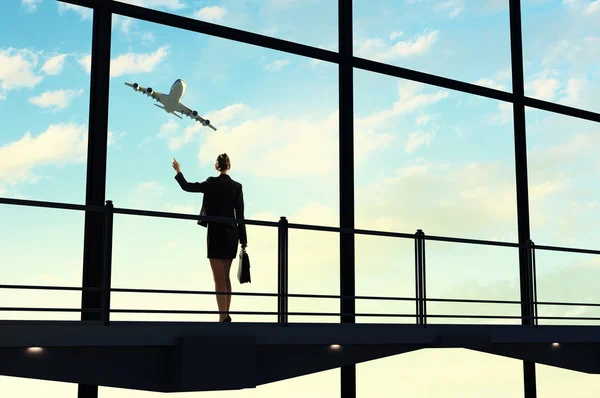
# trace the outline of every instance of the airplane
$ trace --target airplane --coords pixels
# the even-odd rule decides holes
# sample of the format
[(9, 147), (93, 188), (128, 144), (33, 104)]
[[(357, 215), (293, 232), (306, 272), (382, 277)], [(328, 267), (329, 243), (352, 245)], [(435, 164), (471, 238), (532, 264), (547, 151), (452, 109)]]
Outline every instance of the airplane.
[(126, 82), (125, 85), (131, 87), (135, 90), (149, 96), (163, 105), (153, 104), (156, 106), (182, 119), (176, 112), (187, 116), (200, 122), (204, 126), (211, 127), (214, 131), (218, 131), (215, 127), (211, 125), (210, 120), (200, 117), (197, 111), (192, 110), (182, 103), (180, 101), (185, 92), (187, 84), (183, 79), (177, 79), (173, 84), (168, 94), (158, 92), (149, 87), (145, 88), (136, 83), (131, 84)]

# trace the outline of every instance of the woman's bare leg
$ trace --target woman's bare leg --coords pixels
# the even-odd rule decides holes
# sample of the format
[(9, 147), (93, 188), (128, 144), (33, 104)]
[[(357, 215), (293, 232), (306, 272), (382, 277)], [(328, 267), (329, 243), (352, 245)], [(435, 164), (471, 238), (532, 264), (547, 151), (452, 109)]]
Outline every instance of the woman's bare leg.
[[(230, 277), (230, 271), (233, 259), (224, 259), (223, 262), (226, 290), (229, 293), (233, 292), (232, 291), (232, 289)], [(231, 294), (229, 294), (228, 296), (227, 294), (226, 309), (227, 313), (229, 313), (231, 302), (231, 298), (232, 298)]]
[[(222, 259), (209, 259), (213, 274), (215, 285), (215, 292), (227, 292), (228, 290), (226, 280), (225, 271), (225, 267)], [(218, 294), (217, 293), (216, 297), (218, 308), (221, 313), (219, 315), (219, 321), (223, 321), (227, 316), (228, 306), (227, 308), (228, 299), (228, 295)], [(227, 274), (227, 281), (229, 278)]]

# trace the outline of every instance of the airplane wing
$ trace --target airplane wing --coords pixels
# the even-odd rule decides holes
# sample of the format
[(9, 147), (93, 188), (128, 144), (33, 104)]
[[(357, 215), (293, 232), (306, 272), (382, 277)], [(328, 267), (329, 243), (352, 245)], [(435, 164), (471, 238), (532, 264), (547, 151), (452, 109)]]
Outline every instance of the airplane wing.
[(146, 88), (136, 83), (131, 84), (126, 82), (125, 85), (131, 87), (136, 91), (140, 92), (148, 96), (149, 96), (155, 100), (160, 102), (164, 104), (163, 99), (166, 95), (162, 93), (155, 91), (151, 88)]
[(175, 111), (187, 116), (200, 122), (203, 126), (207, 126), (214, 130), (214, 132), (218, 130), (212, 125), (208, 119), (205, 119), (200, 116), (197, 112), (190, 109), (185, 105), (183, 103), (179, 103), (179, 104), (175, 110)]

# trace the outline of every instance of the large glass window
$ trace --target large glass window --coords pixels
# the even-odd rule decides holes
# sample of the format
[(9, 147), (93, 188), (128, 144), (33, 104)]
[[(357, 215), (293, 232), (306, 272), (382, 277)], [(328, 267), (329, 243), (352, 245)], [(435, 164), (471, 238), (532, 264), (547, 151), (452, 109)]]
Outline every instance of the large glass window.
[(600, 165), (596, 150), (600, 141), (600, 124), (549, 112), (526, 108), (528, 172), (531, 231), (532, 238), (536, 244), (588, 248), (597, 248), (597, 234), (595, 226), (600, 220), (599, 202), (597, 198)]
[(353, 0), (353, 47), (355, 56), (428, 73), (512, 92), (510, 54), (510, 37), (508, 0), (492, 1), (472, 1), (454, 0), (446, 1), (424, 0)]
[(522, 21), (525, 94), (534, 98), (598, 112), (600, 108), (596, 99), (600, 86), (600, 74), (597, 67), (600, 62), (600, 2), (584, 0), (552, 1), (522, 0)]
[[(361, 71), (355, 71), (355, 198), (357, 227), (414, 234), (420, 228), (427, 234), (517, 242), (516, 201), (514, 163), (514, 141), (511, 104)], [(418, 395), (479, 396), (489, 391), (500, 396), (520, 393), (522, 389), (522, 367), (518, 361), (457, 349), (419, 351), (357, 365), (358, 389), (361, 396), (371, 396), (375, 387), (378, 395)], [(427, 298), (519, 301), (518, 249), (431, 241), (425, 241)], [(415, 247), (412, 239), (365, 236), (356, 237), (356, 291), (359, 295), (415, 298)], [(428, 324), (519, 324), (518, 319), (461, 318), (465, 316), (520, 316), (520, 306), (516, 304), (429, 302), (427, 306)], [(388, 317), (358, 317), (357, 322), (415, 323), (416, 307), (414, 301), (358, 300), (357, 313), (392, 314)], [(477, 368), (477, 384), (468, 376)], [(400, 371), (402, 378), (392, 377), (390, 372)], [(506, 379), (498, 381), (497, 374), (503, 374)]]
[[(80, 21), (74, 16), (57, 14), (56, 2), (8, 1), (0, 5), (0, 155), (0, 197), (35, 200), (65, 202), (82, 204), (85, 200), (90, 78), (80, 69), (77, 58), (91, 55), (91, 25)], [(81, 284), (84, 216), (83, 212), (7, 205), (0, 205), (0, 284), (77, 286)], [(0, 289), (1, 307), (56, 308), (78, 308), (81, 304), (81, 293), (75, 291), (27, 290)], [(0, 396), (30, 396), (42, 394), (49, 397), (75, 396), (77, 387), (73, 384), (0, 376)], [(76, 312), (8, 312), (0, 310), (0, 320), (80, 320), (80, 314)]]
[[(60, 16), (54, 4), (31, 2), (27, 5), (19, 2), (3, 3), (0, 15), (0, 153), (0, 197), (35, 200), (65, 202), (81, 204), (85, 203), (89, 96), (90, 78), (80, 69), (77, 59), (89, 55), (91, 50), (91, 26), (70, 15)], [(78, 286), (81, 282), (84, 216), (83, 212), (8, 205), (0, 205), (0, 263), (2, 267), (2, 284)], [(17, 290), (1, 290), (2, 306), (15, 307), (62, 307), (77, 308), (81, 302), (81, 292)], [(0, 312), (0, 319), (79, 319), (78, 313), (34, 312)], [(34, 32), (44, 31), (43, 36)]]
[[(245, 218), (276, 221), (283, 215), (292, 223), (339, 226), (339, 108), (338, 65), (115, 15), (112, 20), (108, 154), (106, 197), (118, 207), (199, 214), (203, 195), (183, 192), (175, 180), (170, 160), (177, 158), (188, 181), (195, 182), (217, 174), (213, 162), (224, 151), (232, 157), (231, 177), (244, 185)], [(354, 73), (354, 196), (356, 228), (433, 235), (517, 242), (517, 218), (512, 104), (356, 69)], [(0, 21), (0, 197), (76, 203), (85, 203), (93, 9), (58, 2), (23, 0), (1, 6)], [(353, 0), (353, 56), (512, 92), (509, 1)], [(525, 109), (531, 237), (535, 244), (595, 248), (596, 240), (599, 124), (531, 108)], [(206, 295), (113, 293), (111, 305), (116, 309), (215, 311), (214, 283), (206, 253), (206, 230), (189, 221), (116, 214), (114, 221), (112, 286), (117, 287), (206, 291)], [(525, 96), (598, 112), (594, 95), (599, 88), (600, 1), (579, 0), (555, 1), (521, 0)], [(386, 395), (503, 396), (523, 395), (522, 361), (461, 349), (424, 349), (357, 365), (357, 390), (363, 396)], [(79, 286), (82, 279), (84, 213), (75, 211), (0, 205), (0, 264), (7, 266), (0, 284)], [(338, 51), (338, 1), (276, 0), (202, 2), (187, 0), (121, 0), (126, 3), (326, 49)], [(518, 249), (427, 240), (426, 244), (427, 299), (520, 300)], [(414, 239), (356, 235), (356, 296), (387, 296), (404, 300), (356, 300), (356, 313), (381, 315), (355, 318), (358, 323), (416, 323)], [(289, 229), (289, 293), (340, 294), (340, 241), (338, 233)], [(537, 301), (597, 303), (598, 256), (536, 250)], [(236, 281), (237, 258), (231, 272), (234, 292), (277, 293), (277, 228), (248, 226), (248, 248), (252, 264), (252, 285), (241, 285)], [(489, 319), (484, 316), (520, 316), (521, 307), (516, 304), (428, 302), (428, 324), (521, 324), (519, 319)], [(222, 396), (340, 396), (340, 371), (336, 369), (244, 390), (203, 393)], [(572, 393), (574, 384), (586, 386), (574, 395), (591, 396), (593, 376), (537, 364), (537, 390), (541, 397)], [(4, 289), (2, 307), (80, 307), (82, 293)], [(276, 322), (277, 298), (232, 296), (233, 322)], [(132, 82), (165, 95), (183, 88), (182, 102), (216, 127), (216, 132), (183, 115), (181, 119), (154, 106), (159, 104), (124, 84)], [(75, 384), (2, 377), (0, 394), (64, 396), (75, 394)], [(540, 325), (579, 325), (599, 323), (575, 318), (599, 316), (597, 307), (539, 305), (539, 315), (572, 317), (565, 320), (539, 320)], [(339, 313), (339, 299), (290, 298), (289, 311)], [(217, 314), (118, 314), (112, 320), (215, 321)], [(79, 320), (80, 312), (0, 312), (0, 320)], [(153, 396), (157, 393), (100, 387), (100, 397)], [(289, 316), (289, 322), (339, 322), (339, 316)], [(271, 315), (242, 315), (235, 311), (260, 311)]]
[[(214, 166), (217, 155), (226, 152), (231, 160), (230, 177), (244, 185), (245, 218), (277, 221), (284, 215), (290, 222), (339, 226), (338, 163), (337, 65), (323, 63), (314, 65), (309, 59), (137, 20), (137, 25), (157, 37), (156, 43), (148, 44), (114, 29), (112, 39), (110, 105), (110, 128), (123, 134), (119, 149), (109, 155), (107, 170), (107, 198), (114, 201), (115, 206), (199, 214), (203, 195), (183, 192), (174, 177), (171, 161), (176, 158), (186, 179), (193, 182), (217, 175)], [(113, 286), (214, 290), (214, 284), (206, 252), (206, 230), (193, 222), (117, 215), (115, 223), (113, 266)], [(339, 238), (335, 233), (289, 230), (289, 293), (339, 293)], [(233, 264), (234, 291), (277, 293), (277, 228), (248, 226), (248, 250), (253, 266), (252, 285), (241, 285), (236, 281), (237, 258)], [(177, 296), (117, 294), (113, 302), (117, 308), (136, 306), (181, 309), (216, 310), (215, 296)], [(181, 102), (209, 121), (217, 130), (213, 130), (185, 116), (181, 119), (153, 105), (157, 102), (124, 84), (134, 83), (167, 95), (174, 83), (186, 86)], [(232, 311), (277, 311), (276, 297), (233, 296)], [(313, 299), (290, 299), (290, 312), (324, 311), (324, 307)], [(238, 321), (275, 321), (277, 316), (231, 315)], [(151, 319), (212, 320), (216, 315), (155, 317)], [(118, 314), (117, 319), (146, 319), (144, 315)], [(339, 302), (329, 299), (328, 312), (335, 312)], [(306, 316), (297, 316), (290, 321), (306, 321)], [(313, 321), (327, 321), (318, 315)]]
[(355, 192), (357, 227), (411, 233), (421, 228), (426, 234), (517, 241), (516, 202), (514, 152), (514, 140), (511, 104), (404, 80), (357, 70), (355, 74)]

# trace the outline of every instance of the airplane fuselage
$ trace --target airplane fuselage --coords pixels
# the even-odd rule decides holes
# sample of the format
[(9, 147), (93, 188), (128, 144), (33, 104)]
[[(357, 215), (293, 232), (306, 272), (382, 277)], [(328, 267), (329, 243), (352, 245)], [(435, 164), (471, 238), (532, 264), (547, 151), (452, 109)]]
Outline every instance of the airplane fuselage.
[(173, 84), (170, 90), (168, 95), (164, 101), (164, 108), (166, 112), (173, 113), (179, 103), (185, 92), (186, 88), (186, 82), (182, 79), (177, 79)]

